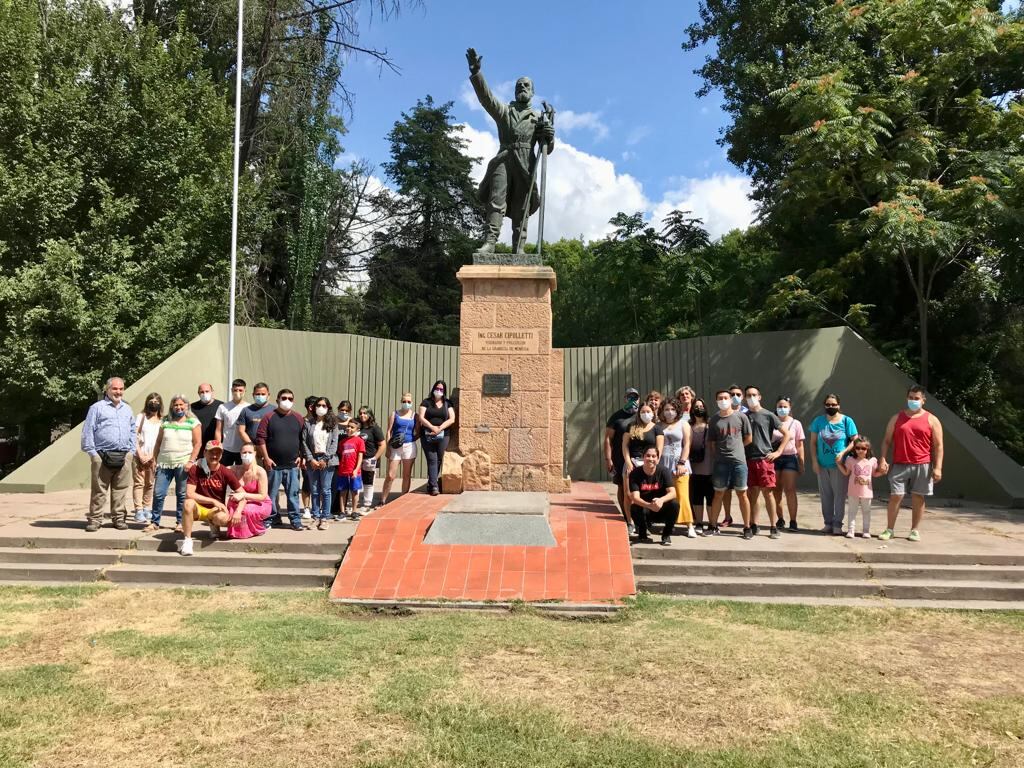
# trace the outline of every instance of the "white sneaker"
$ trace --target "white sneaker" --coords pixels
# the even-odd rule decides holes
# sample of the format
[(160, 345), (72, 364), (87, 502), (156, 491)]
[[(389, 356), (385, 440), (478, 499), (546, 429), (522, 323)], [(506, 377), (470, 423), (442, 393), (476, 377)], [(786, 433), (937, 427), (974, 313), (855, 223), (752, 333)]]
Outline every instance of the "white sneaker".
[(191, 556), (194, 554), (193, 549), (193, 542), (192, 538), (184, 538), (176, 543), (180, 555), (185, 556)]
[(862, 532), (862, 537), (866, 539), (871, 539), (872, 537), (871, 533), (866, 531)]
[(696, 538), (697, 534), (695, 529), (693, 525), (688, 526), (687, 535), (688, 538)]
[(627, 523), (627, 531), (628, 535), (635, 535), (636, 531), (635, 525), (631, 523)]
[(302, 512), (302, 519), (307, 520), (311, 519), (312, 515), (311, 514), (311, 510), (307, 508), (305, 508)]
[(855, 534), (853, 530), (851, 529), (846, 533), (846, 538), (851, 538), (849, 539), (855, 538)]

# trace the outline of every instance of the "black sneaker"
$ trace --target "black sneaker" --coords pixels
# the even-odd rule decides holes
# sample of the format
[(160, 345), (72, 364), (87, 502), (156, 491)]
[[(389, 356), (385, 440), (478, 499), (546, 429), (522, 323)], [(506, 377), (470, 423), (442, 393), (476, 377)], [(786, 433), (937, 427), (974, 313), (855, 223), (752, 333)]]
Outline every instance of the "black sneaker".
[(101, 524), (94, 522), (88, 522), (84, 530), (91, 533), (96, 532), (100, 530)]
[(731, 527), (733, 523), (731, 516), (726, 516), (721, 525), (726, 528)]
[(776, 527), (780, 532), (785, 530), (786, 523), (784, 518), (780, 517), (777, 522)]
[(653, 541), (648, 535), (644, 535), (637, 538), (636, 543), (649, 544), (653, 543)]
[(298, 524), (292, 524), (290, 528), (294, 531), (303, 531), (305, 530), (304, 526), (300, 523), (296, 523)]
[(771, 539), (776, 539), (780, 538), (779, 528), (773, 526), (770, 528), (769, 537)]
[(117, 530), (122, 531), (128, 529), (128, 526), (126, 522), (122, 520), (117, 520), (119, 521), (114, 522), (113, 527)]
[(759, 530), (759, 526), (757, 524), (753, 524), (750, 526), (750, 530), (753, 536), (759, 535), (758, 534)]
[(754, 534), (750, 528), (744, 528), (742, 535), (743, 539), (748, 540), (752, 539)]
[(662, 536), (660, 543), (663, 546), (671, 546), (671, 536)]
[(790, 531), (791, 531), (795, 532), (799, 530), (798, 527), (797, 523), (795, 520), (791, 520), (788, 525)]

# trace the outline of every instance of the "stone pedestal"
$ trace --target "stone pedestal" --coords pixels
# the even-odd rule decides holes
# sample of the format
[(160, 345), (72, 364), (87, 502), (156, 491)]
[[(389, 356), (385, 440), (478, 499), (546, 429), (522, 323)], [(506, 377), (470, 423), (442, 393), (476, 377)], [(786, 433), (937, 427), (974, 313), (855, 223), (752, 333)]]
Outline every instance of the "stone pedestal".
[(472, 265), (462, 266), (457, 276), (462, 284), (459, 425), (459, 449), (470, 467), (487, 467), (487, 472), (463, 472), (464, 490), (524, 491), (562, 493), (570, 491), (569, 478), (564, 475), (563, 353), (551, 349), (551, 293), (556, 287), (555, 271), (545, 266)]

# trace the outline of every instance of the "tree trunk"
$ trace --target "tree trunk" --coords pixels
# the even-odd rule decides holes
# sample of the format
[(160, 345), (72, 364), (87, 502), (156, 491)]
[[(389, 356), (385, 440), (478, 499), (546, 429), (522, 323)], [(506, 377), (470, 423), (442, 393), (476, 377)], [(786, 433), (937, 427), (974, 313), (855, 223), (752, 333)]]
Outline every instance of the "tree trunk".
[(253, 77), (248, 101), (244, 109), (241, 130), (240, 169), (244, 169), (252, 152), (263, 92), (266, 84), (266, 73), (271, 59), (272, 37), (277, 12), (276, 8), (277, 0), (268, 0), (257, 59), (253, 67)]
[(919, 384), (927, 389), (928, 381), (929, 356), (928, 351), (928, 298), (925, 281), (923, 256), (918, 255), (917, 268), (917, 287), (919, 327), (920, 361)]

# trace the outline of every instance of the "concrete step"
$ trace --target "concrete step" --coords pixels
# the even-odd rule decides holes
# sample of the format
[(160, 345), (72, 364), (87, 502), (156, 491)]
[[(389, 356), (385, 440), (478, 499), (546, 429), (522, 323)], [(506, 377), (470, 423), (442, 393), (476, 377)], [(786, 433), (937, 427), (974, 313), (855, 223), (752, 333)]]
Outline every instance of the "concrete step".
[(111, 565), (116, 563), (124, 550), (94, 549), (66, 549), (23, 547), (0, 547), (0, 563), (68, 564)]
[(663, 547), (658, 544), (632, 544), (631, 549), (633, 560), (720, 561), (819, 562), (844, 563), (889, 563), (951, 565), (1024, 566), (1024, 554), (997, 554), (943, 553), (914, 551), (911, 544), (900, 542), (897, 549), (860, 550), (837, 548), (806, 550), (791, 550), (782, 548), (782, 541), (762, 544), (758, 539), (741, 549), (728, 549), (703, 544), (701, 539), (690, 540), (684, 537), (673, 537), (673, 547)]
[(104, 529), (99, 532), (93, 533), (78, 532), (73, 534), (16, 536), (0, 536), (0, 548), (81, 549), (101, 550), (99, 549), (119, 550), (133, 548), (135, 540), (132, 534), (138, 535), (138, 531), (115, 532), (106, 533)]
[(847, 578), (860, 579), (875, 579), (886, 583), (892, 580), (909, 579), (927, 579), (949, 581), (999, 581), (1024, 583), (1024, 566), (1012, 566), (838, 563), (811, 562), (729, 561), (704, 561), (652, 560), (642, 559), (634, 562), (635, 576), (652, 577), (678, 575), (726, 577), (773, 577), (811, 579), (815, 580)]
[[(194, 535), (194, 545), (196, 550), (226, 552), (257, 553), (278, 553), (340, 556), (348, 542), (324, 541), (312, 538), (316, 532), (295, 532), (295, 541), (273, 542), (263, 537), (243, 540), (220, 540), (212, 538), (206, 531), (197, 531)], [(175, 542), (181, 538), (180, 534), (168, 532), (145, 537), (137, 540), (135, 549), (142, 551), (176, 552)], [(303, 540), (303, 536), (310, 537)]]
[(202, 557), (185, 558), (180, 556), (175, 565), (121, 565), (107, 569), (104, 573), (105, 580), (115, 583), (142, 585), (164, 585), (240, 586), (289, 588), (296, 587), (316, 588), (329, 585), (334, 579), (335, 572), (333, 568), (303, 568), (283, 569), (278, 567), (212, 566), (204, 565)]
[[(196, 550), (193, 560), (204, 567), (257, 568), (277, 568), (285, 570), (300, 569), (334, 569), (340, 559), (340, 554), (292, 553), (253, 553), (214, 547), (207, 547)], [(127, 565), (181, 565), (181, 559), (175, 548), (174, 552), (153, 550), (149, 551), (129, 551), (121, 554), (121, 562)]]
[(29, 563), (18, 563), (0, 562), (0, 583), (7, 582), (48, 582), (69, 583), (97, 581), (100, 577), (104, 567), (96, 564)]
[(660, 576), (645, 576), (637, 579), (637, 590), (669, 594), (714, 596), (805, 597), (835, 598), (876, 596), (899, 600), (951, 600), (1024, 601), (1024, 584), (1001, 581), (956, 581), (933, 579), (899, 579), (887, 582), (863, 579), (821, 579), (807, 580), (796, 577), (730, 577), (708, 576), (697, 573), (690, 575)]

